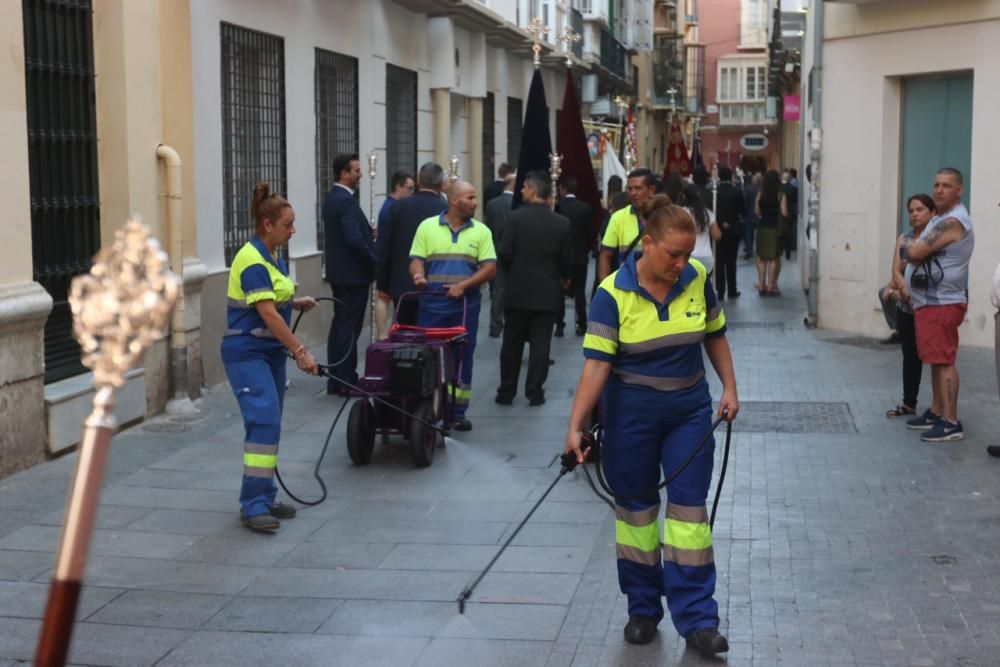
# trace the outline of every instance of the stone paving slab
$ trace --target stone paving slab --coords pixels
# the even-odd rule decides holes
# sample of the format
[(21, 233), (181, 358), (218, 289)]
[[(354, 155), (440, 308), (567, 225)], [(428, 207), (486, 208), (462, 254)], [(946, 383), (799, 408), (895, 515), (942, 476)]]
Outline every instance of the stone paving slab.
[[(500, 341), (483, 336), (478, 345), (470, 433), (455, 433), (430, 468), (416, 469), (400, 440), (377, 445), (371, 466), (352, 466), (344, 448), (344, 422), (338, 425), (321, 471), (330, 491), (326, 503), (300, 512), (274, 536), (253, 535), (237, 522), (242, 424), (229, 388), (210, 389), (200, 402), (202, 418), (184, 422), (165, 415), (115, 436), (71, 660), (86, 665), (517, 665), (578, 666), (705, 665), (664, 622), (653, 645), (633, 648), (621, 640), (627, 610), (615, 576), (613, 516), (576, 471), (562, 479), (458, 615), (455, 600), (553, 480), (580, 365), (579, 338), (554, 339), (546, 405), (534, 409), (520, 395), (510, 407), (493, 404)], [(900, 400), (900, 350), (838, 333), (803, 329), (804, 304), (787, 273), (783, 299), (759, 299), (750, 292), (751, 266), (743, 264), (744, 297), (725, 302), (741, 398), (750, 409), (770, 402), (769, 417), (736, 429), (714, 533), (722, 630), (730, 637), (729, 665), (993, 667), (1000, 650), (1000, 464), (983, 453), (1000, 429), (991, 350), (962, 349), (959, 356), (966, 441), (930, 446), (883, 413)], [(74, 458), (70, 455), (0, 481), (0, 665), (31, 660)], [(312, 470), (338, 404), (325, 395), (324, 382), (291, 371), (279, 468), (295, 492), (309, 499), (320, 494)], [(855, 432), (832, 433), (825, 408), (844, 403)], [(929, 401), (929, 372), (925, 372), (920, 401)], [(721, 463), (722, 433), (717, 434), (716, 463)]]

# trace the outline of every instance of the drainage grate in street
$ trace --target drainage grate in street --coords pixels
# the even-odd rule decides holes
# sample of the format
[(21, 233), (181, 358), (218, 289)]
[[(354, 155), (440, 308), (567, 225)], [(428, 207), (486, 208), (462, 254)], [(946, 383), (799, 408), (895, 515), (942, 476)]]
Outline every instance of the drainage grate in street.
[(824, 342), (876, 351), (898, 351), (898, 346), (894, 345), (887, 345), (883, 344), (877, 339), (860, 336), (847, 336), (840, 337), (821, 339)]
[(765, 322), (743, 321), (727, 321), (726, 328), (741, 329), (766, 330), (771, 331), (784, 332), (784, 322)]
[(847, 403), (797, 402), (761, 402), (749, 401), (740, 403), (740, 412), (734, 424), (734, 430), (741, 432), (764, 433), (855, 433), (857, 429)]

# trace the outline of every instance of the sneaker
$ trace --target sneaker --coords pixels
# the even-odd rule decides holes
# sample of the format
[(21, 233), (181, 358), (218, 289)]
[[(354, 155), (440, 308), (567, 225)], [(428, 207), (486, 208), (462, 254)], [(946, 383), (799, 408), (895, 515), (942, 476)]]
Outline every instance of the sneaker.
[(942, 420), (940, 416), (927, 409), (924, 413), (919, 416), (906, 421), (906, 425), (908, 429), (913, 430), (923, 431), (932, 429), (936, 423)]
[(296, 517), (297, 511), (294, 506), (279, 502), (275, 502), (270, 509), (270, 515), (278, 519), (290, 519)]
[(250, 517), (246, 517), (241, 514), (241, 523), (252, 530), (260, 532), (265, 532), (270, 533), (280, 528), (280, 523), (278, 519), (268, 514), (263, 514)]
[(964, 438), (964, 432), (960, 421), (952, 422), (943, 419), (939, 419), (931, 429), (927, 431), (921, 436), (921, 440), (925, 442), (944, 442), (960, 440)]

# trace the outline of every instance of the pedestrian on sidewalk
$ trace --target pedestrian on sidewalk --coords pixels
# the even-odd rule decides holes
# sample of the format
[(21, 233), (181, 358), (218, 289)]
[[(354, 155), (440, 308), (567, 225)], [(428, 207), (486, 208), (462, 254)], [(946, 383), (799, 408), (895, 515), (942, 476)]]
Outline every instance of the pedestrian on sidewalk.
[(744, 259), (749, 260), (754, 259), (755, 240), (759, 219), (755, 210), (755, 203), (763, 181), (762, 175), (758, 173), (754, 173), (744, 191), (744, 196), (745, 214), (743, 235), (744, 247)]
[[(1000, 265), (999, 263), (993, 277), (993, 287), (991, 297), (992, 304), (997, 310), (994, 317), (995, 321), (995, 346), (994, 351), (998, 390), (1000, 390)], [(990, 445), (986, 448), (990, 456), (996, 457), (1000, 457), (1000, 445)]]
[(410, 275), (416, 288), (440, 292), (442, 296), (429, 296), (421, 299), (416, 324), (421, 327), (455, 327), (465, 323), (466, 335), (463, 344), (454, 346), (456, 368), (461, 367), (460, 383), (449, 387), (449, 394), (455, 398), (454, 408), (448, 416), (448, 424), (457, 431), (471, 431), (473, 423), (465, 417), (470, 401), (473, 366), (481, 303), (481, 285), (494, 278), (496, 271), (496, 255), (489, 228), (473, 218), (478, 204), (476, 188), (466, 181), (455, 181), (448, 189), (448, 210), (438, 216), (423, 221), (417, 229), (410, 252)]
[(718, 169), (719, 182), (717, 190), (716, 219), (721, 235), (716, 244), (716, 266), (715, 287), (720, 301), (726, 298), (727, 290), (731, 299), (741, 296), (737, 286), (737, 264), (742, 221), (745, 210), (744, 195), (732, 182), (732, 169), (724, 166)]
[(268, 184), (260, 182), (254, 188), (251, 211), (256, 227), (256, 237), (242, 247), (232, 262), (227, 289), (227, 327), (221, 346), (221, 356), (227, 377), (238, 402), (245, 428), (242, 487), (240, 492), (241, 522), (255, 531), (273, 531), (280, 527), (280, 520), (295, 517), (296, 508), (275, 501), (277, 488), (274, 482), (286, 380), (286, 362), (290, 353), (300, 370), (313, 375), (318, 373), (317, 361), (289, 329), (292, 309), (310, 311), (317, 303), (311, 296), (294, 298), (295, 284), (290, 278), (286, 262), (277, 255), (277, 247), (286, 245), (295, 232), (293, 208), (285, 198), (272, 192)]
[[(413, 178), (409, 173), (402, 171), (397, 171), (392, 176), (390, 180), (391, 193), (384, 202), (380, 210), (378, 218), (376, 240), (376, 259), (377, 257), (376, 282), (378, 282), (378, 265), (380, 257), (379, 239), (387, 235), (392, 211), (396, 203), (413, 195), (415, 182)], [(377, 298), (374, 304), (377, 335), (377, 340), (386, 340), (388, 336), (388, 323), (392, 299), (387, 290), (378, 289)]]
[[(488, 202), (485, 207), (485, 224), (490, 229), (495, 249), (500, 247), (512, 208), (514, 190), (516, 183), (516, 173), (510, 170), (504, 178), (503, 183), (503, 189), (500, 195)], [(490, 311), (489, 337), (494, 338), (499, 338), (504, 327), (504, 308), (506, 277), (503, 267), (498, 264), (496, 277), (489, 282), (489, 291), (491, 302)]]
[(354, 196), (361, 178), (360, 162), (357, 154), (344, 154), (336, 157), (332, 163), (336, 181), (325, 199), (322, 210), (325, 239), (325, 265), (326, 279), (336, 300), (327, 343), (327, 363), (331, 365), (327, 386), (327, 394), (347, 396), (350, 390), (346, 384), (356, 385), (358, 380), (357, 365), (357, 342), (364, 325), (364, 317), (369, 300), (369, 288), (375, 277), (376, 265), (375, 243), (369, 222)]
[[(936, 207), (931, 197), (925, 194), (918, 194), (910, 197), (907, 202), (911, 231), (898, 236), (892, 259), (892, 277), (888, 285), (879, 290), (879, 295), (887, 319), (898, 333), (902, 352), (903, 402), (885, 413), (890, 418), (915, 415), (923, 364), (918, 355), (911, 292), (904, 275), (910, 245), (921, 235), (936, 211)], [(937, 413), (942, 407), (935, 404), (931, 409)]]
[(943, 168), (936, 174), (933, 197), (938, 212), (921, 235), (909, 248), (906, 275), (915, 312), (916, 337), (920, 359), (932, 367), (933, 405), (941, 407), (939, 411), (928, 409), (922, 415), (906, 422), (909, 429), (925, 431), (920, 439), (929, 443), (964, 439), (963, 427), (958, 418), (959, 375), (955, 364), (959, 342), (959, 329), (967, 309), (967, 288), (968, 269), (975, 242), (972, 220), (961, 200), (964, 189), (962, 174), (957, 169)]
[[(559, 185), (560, 199), (557, 209), (558, 213), (565, 216), (570, 222), (572, 249), (571, 291), (575, 307), (575, 332), (578, 337), (584, 335), (587, 322), (587, 305), (586, 288), (588, 269), (588, 257), (594, 245), (593, 221), (594, 215), (590, 205), (576, 197), (577, 179), (572, 176), (563, 176)], [(556, 336), (565, 326), (565, 300), (561, 300), (561, 310), (556, 325)]]
[(755, 199), (754, 210), (759, 219), (756, 241), (757, 249), (758, 289), (760, 296), (780, 296), (778, 285), (781, 263), (782, 241), (781, 218), (788, 218), (788, 205), (784, 194), (781, 190), (780, 176), (776, 170), (770, 170), (765, 176), (760, 190)]
[(713, 423), (712, 402), (703, 364), (703, 348), (724, 386), (718, 414), (732, 421), (740, 411), (732, 355), (725, 334), (725, 317), (701, 263), (687, 260), (695, 246), (696, 228), (689, 214), (660, 194), (644, 205), (643, 254), (629, 254), (622, 267), (603, 282), (593, 302), (584, 345), (585, 362), (575, 394), (565, 446), (582, 463), (582, 431), (597, 401), (601, 401), (605, 435), (601, 455), (608, 482), (616, 496), (616, 538), (620, 589), (627, 595), (629, 620), (623, 632), (627, 642), (641, 645), (653, 641), (664, 612), (661, 598), (665, 593), (674, 626), (690, 646), (709, 656), (728, 651), (728, 640), (719, 633), (718, 603), (714, 600), (716, 573), (706, 500), (712, 476), (714, 440), (710, 435), (703, 449), (667, 488), (667, 511), (661, 546), (659, 479), (677, 470)]
[(641, 253), (642, 247), (641, 238), (644, 222), (641, 217), (640, 211), (644, 204), (653, 196), (655, 187), (655, 175), (647, 168), (637, 168), (628, 174), (626, 184), (631, 205), (616, 211), (609, 220), (606, 231), (602, 237), (598, 266), (598, 276), (601, 281), (621, 264), (629, 253)]
[(696, 242), (692, 257), (700, 262), (705, 268), (710, 281), (711, 282), (715, 267), (714, 244), (720, 240), (722, 235), (712, 210), (707, 207), (704, 200), (704, 191), (702, 187), (695, 184), (688, 184), (683, 188), (682, 201), (684, 207), (694, 220), (696, 231)]
[(416, 324), (419, 303), (417, 298), (403, 299), (403, 295), (416, 290), (409, 272), (409, 257), (414, 237), (419, 226), (426, 219), (438, 216), (447, 209), (447, 201), (440, 195), (445, 178), (444, 169), (438, 163), (428, 162), (420, 167), (417, 178), (418, 192), (394, 204), (385, 229), (380, 229), (376, 245), (378, 260), (376, 278), (377, 287), (381, 296), (388, 294), (395, 308), (398, 323), (408, 325)]
[(524, 347), (529, 344), (529, 357), (525, 393), (532, 407), (545, 404), (544, 384), (548, 374), (550, 349), (555, 319), (564, 303), (564, 288), (571, 280), (573, 252), (569, 219), (550, 210), (549, 200), (553, 193), (550, 178), (545, 171), (532, 171), (526, 175), (522, 191), (522, 201), (526, 204), (511, 213), (499, 253), (499, 259), (507, 274), (503, 338), (500, 356), (500, 382), (494, 402), (509, 406), (516, 395)]

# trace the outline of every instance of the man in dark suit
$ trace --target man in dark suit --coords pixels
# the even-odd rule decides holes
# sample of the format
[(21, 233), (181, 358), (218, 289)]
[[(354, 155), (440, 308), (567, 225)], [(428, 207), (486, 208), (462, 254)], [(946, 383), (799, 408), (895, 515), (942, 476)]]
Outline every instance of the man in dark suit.
[(525, 205), (512, 212), (503, 236), (499, 259), (507, 270), (505, 322), (501, 352), (501, 382), (495, 399), (498, 404), (510, 405), (516, 395), (524, 344), (530, 345), (525, 394), (533, 407), (545, 404), (543, 385), (548, 374), (550, 348), (554, 321), (563, 297), (563, 289), (570, 279), (572, 266), (572, 246), (569, 220), (551, 210), (548, 203), (553, 191), (548, 174), (542, 171), (532, 171), (525, 178), (522, 194)]
[[(584, 335), (587, 325), (587, 313), (586, 286), (589, 256), (595, 244), (593, 218), (593, 211), (587, 203), (576, 198), (577, 180), (574, 176), (564, 176), (560, 183), (560, 201), (556, 210), (570, 221), (572, 248), (571, 289), (575, 303), (576, 326), (575, 332), (578, 337)], [(565, 325), (565, 300), (561, 300), (560, 314), (556, 326), (556, 336), (561, 336)]]
[(782, 179), (783, 183), (781, 188), (787, 202), (788, 216), (785, 221), (785, 234), (783, 239), (785, 260), (791, 260), (791, 252), (797, 251), (798, 205), (798, 190), (797, 169), (787, 169), (783, 174)]
[[(485, 224), (491, 231), (495, 248), (499, 249), (502, 240), (503, 232), (507, 225), (511, 210), (516, 176), (514, 172), (510, 172), (503, 178), (504, 189), (500, 196), (496, 197), (485, 206)], [(504, 296), (506, 276), (503, 267), (498, 265), (496, 276), (490, 283), (490, 293), (491, 303), (489, 336), (498, 339), (504, 326)]]
[(440, 195), (445, 179), (443, 167), (435, 162), (428, 162), (421, 166), (417, 178), (418, 193), (399, 201), (392, 207), (384, 229), (380, 229), (377, 244), (377, 289), (384, 295), (388, 295), (398, 309), (398, 321), (402, 324), (415, 324), (419, 306), (419, 299), (411, 298), (398, 302), (404, 293), (417, 291), (409, 274), (410, 251), (417, 228), (427, 218), (438, 216), (448, 208), (448, 201)]
[(493, 181), (484, 188), (483, 204), (485, 205), (502, 194), (506, 188), (505, 183), (507, 176), (511, 174), (515, 171), (508, 163), (505, 162), (500, 164), (497, 170), (498, 175), (498, 179)]
[(716, 196), (717, 201), (716, 220), (723, 235), (716, 244), (715, 281), (719, 299), (725, 299), (727, 291), (731, 299), (741, 296), (737, 288), (737, 264), (739, 249), (741, 221), (745, 211), (743, 194), (732, 182), (732, 169), (724, 166), (718, 169), (719, 181)]
[(369, 300), (369, 286), (374, 278), (376, 261), (372, 228), (353, 195), (362, 177), (358, 154), (341, 154), (334, 159), (333, 170), (336, 181), (326, 198), (322, 209), (325, 235), (325, 262), (326, 278), (337, 301), (334, 305), (334, 315), (329, 332), (327, 362), (332, 365), (327, 387), (327, 394), (346, 395), (348, 388), (336, 379), (357, 385), (357, 341), (363, 327), (365, 311)]

